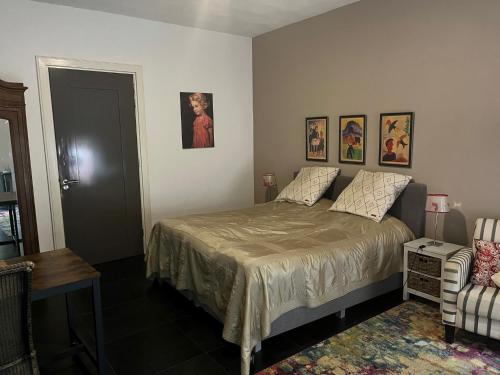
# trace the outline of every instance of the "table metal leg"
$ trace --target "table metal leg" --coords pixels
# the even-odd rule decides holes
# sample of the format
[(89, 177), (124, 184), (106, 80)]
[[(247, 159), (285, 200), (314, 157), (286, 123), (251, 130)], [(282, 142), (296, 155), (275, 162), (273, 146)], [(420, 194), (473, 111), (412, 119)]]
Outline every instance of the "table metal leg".
[(101, 298), (100, 283), (99, 279), (95, 279), (92, 283), (93, 295), (93, 307), (95, 327), (96, 353), (98, 375), (104, 375), (106, 370), (106, 363), (104, 347), (103, 326), (102, 317)]
[(16, 206), (14, 205), (9, 205), (8, 208), (9, 214), (9, 218), (11, 231), (11, 235), (14, 242), (15, 247), (19, 254), (20, 257), (21, 255), (19, 242), (19, 238), (17, 224)]
[(66, 307), (68, 328), (71, 344), (72, 346), (78, 344), (78, 339), (75, 332), (75, 322), (74, 318), (75, 316), (70, 301), (70, 294), (66, 292), (65, 297)]

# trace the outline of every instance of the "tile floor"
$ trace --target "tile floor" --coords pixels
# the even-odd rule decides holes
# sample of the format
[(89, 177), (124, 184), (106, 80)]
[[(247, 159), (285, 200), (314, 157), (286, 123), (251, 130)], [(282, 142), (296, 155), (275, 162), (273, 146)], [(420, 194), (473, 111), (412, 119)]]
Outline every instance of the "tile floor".
[[(141, 256), (95, 266), (102, 274), (101, 281), (105, 344), (110, 375), (186, 375), (190, 374), (217, 375), (228, 375), (239, 374), (239, 347), (224, 341), (222, 337), (222, 325), (201, 309), (195, 307), (179, 293), (170, 287), (157, 285), (145, 279), (145, 267)], [(348, 309), (344, 320), (331, 316), (262, 342), (262, 352), (256, 356), (256, 370), (264, 368), (297, 352), (401, 303), (402, 291), (397, 291)], [(35, 302), (33, 306), (33, 325), (35, 344), (43, 374), (67, 375), (88, 373), (79, 360), (68, 358), (46, 366), (50, 358), (69, 344), (64, 297), (55, 297), (47, 300)], [(71, 296), (72, 305), (78, 313), (77, 328), (81, 336), (92, 343), (93, 337), (90, 293), (82, 292)]]

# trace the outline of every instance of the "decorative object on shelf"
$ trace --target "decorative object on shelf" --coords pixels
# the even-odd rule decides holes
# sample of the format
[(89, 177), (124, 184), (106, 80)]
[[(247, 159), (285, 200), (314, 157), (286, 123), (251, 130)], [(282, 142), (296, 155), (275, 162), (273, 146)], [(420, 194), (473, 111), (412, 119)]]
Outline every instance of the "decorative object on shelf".
[(311, 161), (328, 161), (328, 118), (326, 115), (321, 117), (312, 117), (306, 118), (306, 160)]
[(411, 168), (412, 160), (414, 117), (414, 112), (406, 112), (402, 113), (384, 113), (380, 114), (380, 128), (379, 151), (379, 165), (384, 166), (404, 167)]
[(263, 186), (266, 187), (266, 191), (265, 202), (268, 202), (274, 200), (274, 199), (277, 195), (277, 179), (275, 174), (273, 173), (266, 173), (262, 175), (262, 178)]
[(428, 194), (427, 198), (426, 207), (426, 212), (435, 213), (434, 239), (434, 240), (429, 242), (428, 245), (437, 246), (442, 246), (442, 243), (437, 241), (437, 233), (438, 215), (441, 213), (447, 213), (450, 211), (448, 201), (448, 194)]
[(214, 135), (213, 94), (209, 93), (191, 92), (180, 92), (180, 98), (182, 133), (182, 139), (183, 149), (200, 148), (214, 148)]
[(347, 116), (339, 116), (339, 163), (365, 164), (366, 140), (366, 115), (351, 115)]

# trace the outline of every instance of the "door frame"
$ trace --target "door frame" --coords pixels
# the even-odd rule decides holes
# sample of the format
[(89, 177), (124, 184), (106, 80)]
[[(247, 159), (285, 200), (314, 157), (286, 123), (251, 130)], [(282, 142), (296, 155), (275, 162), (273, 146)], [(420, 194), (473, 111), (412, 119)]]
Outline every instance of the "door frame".
[(49, 77), (49, 68), (56, 68), (128, 74), (132, 74), (134, 85), (136, 130), (139, 161), (139, 171), (143, 233), (144, 251), (146, 247), (151, 227), (151, 213), (147, 147), (143, 77), (142, 66), (135, 65), (62, 58), (36, 56), (37, 71), (43, 134), (47, 174), (52, 227), (53, 248), (57, 249), (66, 247), (62, 206), (57, 156), (57, 152)]

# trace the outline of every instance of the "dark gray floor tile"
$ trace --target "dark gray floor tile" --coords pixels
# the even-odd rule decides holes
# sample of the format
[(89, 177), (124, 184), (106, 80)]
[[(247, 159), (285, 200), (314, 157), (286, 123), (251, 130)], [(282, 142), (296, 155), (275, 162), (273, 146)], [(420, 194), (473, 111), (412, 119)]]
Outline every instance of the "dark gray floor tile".
[(176, 324), (186, 336), (190, 338), (201, 349), (206, 352), (214, 350), (225, 345), (226, 341), (222, 338), (223, 324), (219, 322), (214, 318), (202, 310), (200, 308), (194, 315), (182, 318), (175, 321)]
[(240, 347), (233, 344), (227, 343), (222, 347), (208, 353), (212, 358), (229, 373), (227, 374), (236, 375), (240, 374)]
[[(103, 315), (104, 337), (106, 343), (108, 343), (129, 335), (158, 326), (167, 321), (172, 321), (176, 314), (175, 310), (171, 309), (166, 300), (164, 303), (155, 303), (146, 297), (142, 297), (122, 304), (103, 310)], [(93, 324), (94, 324), (93, 314), (88, 313), (77, 318), (77, 325), (79, 329), (89, 333), (92, 338), (94, 330)]]
[[(40, 369), (41, 375), (85, 375), (94, 374), (95, 370), (89, 358), (85, 355), (82, 355), (77, 358), (67, 357), (56, 362), (52, 364), (48, 367), (44, 367)], [(106, 370), (106, 375), (116, 375), (114, 371), (108, 363)]]
[(51, 366), (52, 367), (40, 368), (42, 375), (83, 375), (87, 374), (87, 370), (82, 366), (75, 362), (70, 358), (66, 358)]
[(197, 355), (201, 354), (201, 350), (196, 347), (173, 323), (165, 323), (154, 328), (131, 335), (106, 345), (106, 350), (109, 362), (118, 375), (127, 374), (153, 374), (159, 371), (163, 370), (187, 360)]
[(101, 283), (102, 304), (104, 309), (105, 308), (116, 306), (139, 298), (147, 294), (149, 290), (155, 288), (152, 281), (148, 280), (141, 276), (142, 277), (115, 280)]
[(217, 363), (216, 361), (206, 354), (202, 354), (162, 372), (156, 375), (226, 375), (227, 373), (222, 366)]
[(113, 281), (121, 279), (140, 277), (145, 278), (146, 272), (146, 268), (143, 255), (138, 256), (127, 258), (105, 263), (95, 265), (94, 267), (101, 273), (101, 282), (105, 283), (109, 281)]

